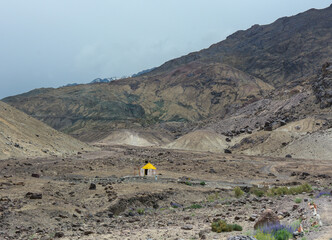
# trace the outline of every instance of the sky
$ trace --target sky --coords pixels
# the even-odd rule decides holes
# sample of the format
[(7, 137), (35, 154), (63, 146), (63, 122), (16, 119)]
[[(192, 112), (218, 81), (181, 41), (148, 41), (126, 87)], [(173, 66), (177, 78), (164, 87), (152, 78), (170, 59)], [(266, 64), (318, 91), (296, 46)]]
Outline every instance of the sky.
[(57, 87), (72, 83), (87, 83), (96, 78), (119, 77), (131, 75), (145, 69), (156, 67), (171, 59), (185, 55), (191, 52), (200, 50), (225, 39), (229, 35), (238, 30), (244, 30), (255, 24), (269, 24), (281, 17), (294, 15), (312, 8), (322, 9), (327, 7), (332, 3), (327, 0), (187, 0), (44, 0), (0, 0), (0, 99), (29, 91), (35, 88), (48, 87)]

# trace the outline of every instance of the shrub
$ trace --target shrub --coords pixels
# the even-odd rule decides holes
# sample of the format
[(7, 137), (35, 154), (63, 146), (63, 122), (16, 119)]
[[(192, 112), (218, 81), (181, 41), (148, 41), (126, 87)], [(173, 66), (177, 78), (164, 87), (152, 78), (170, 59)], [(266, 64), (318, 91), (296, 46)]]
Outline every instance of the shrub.
[(220, 220), (219, 221), (213, 222), (211, 225), (212, 231), (219, 233), (222, 232), (230, 232), (232, 231), (232, 227), (225, 222), (226, 221)]
[(200, 181), (200, 185), (205, 186), (206, 184), (203, 180), (201, 183)]
[(235, 231), (242, 231), (242, 227), (240, 225), (236, 224), (232, 224), (232, 229)]
[(290, 188), (283, 186), (285, 187), (277, 187), (269, 189), (267, 194), (270, 196), (288, 195), (292, 195), (299, 194), (305, 192), (310, 192), (312, 191), (312, 187), (308, 184), (304, 184), (299, 186), (294, 187), (290, 187)]
[(218, 220), (218, 221), (212, 223), (211, 225), (212, 231), (219, 233), (222, 232), (241, 231), (242, 231), (242, 227), (240, 225), (236, 224), (227, 224), (226, 221), (222, 220)]
[(321, 193), (320, 191), (316, 197), (317, 198), (321, 197), (322, 196), (332, 196), (332, 191), (321, 191)]
[(301, 198), (297, 198), (293, 201), (295, 201), (295, 203), (299, 204), (300, 202), (301, 204), (302, 200)]
[(254, 237), (258, 240), (275, 240), (273, 236), (272, 235), (268, 233), (264, 233), (261, 231), (257, 231)]
[(189, 186), (192, 186), (192, 183), (190, 181), (186, 181), (185, 184)]
[(288, 232), (286, 229), (282, 229), (277, 231), (274, 233), (274, 238), (277, 240), (290, 240), (288, 239), (292, 238), (292, 233)]
[[(273, 238), (271, 239), (280, 240), (287, 240), (291, 238), (294, 231), (295, 232), (299, 226), (299, 221), (297, 221), (292, 224), (293, 225), (286, 225), (276, 224), (264, 226), (263, 228), (258, 231), (264, 234), (261, 234), (259, 234), (263, 236), (265, 234), (268, 235), (269, 235)], [(259, 240), (261, 240), (265, 238), (260, 239), (256, 238)]]
[(194, 209), (198, 209), (203, 207), (199, 204), (193, 204), (188, 208)]
[(244, 192), (239, 188), (241, 187), (236, 187), (234, 188), (235, 196), (238, 198), (244, 195)]
[(265, 193), (265, 191), (261, 189), (257, 188), (252, 188), (250, 191), (250, 192), (258, 197), (263, 197)]
[(143, 215), (145, 213), (144, 209), (140, 208), (138, 210), (137, 208), (137, 213), (141, 215)]
[(218, 193), (216, 192), (217, 193), (208, 195), (207, 199), (208, 201), (209, 202), (213, 202), (219, 199), (220, 199), (220, 197)]

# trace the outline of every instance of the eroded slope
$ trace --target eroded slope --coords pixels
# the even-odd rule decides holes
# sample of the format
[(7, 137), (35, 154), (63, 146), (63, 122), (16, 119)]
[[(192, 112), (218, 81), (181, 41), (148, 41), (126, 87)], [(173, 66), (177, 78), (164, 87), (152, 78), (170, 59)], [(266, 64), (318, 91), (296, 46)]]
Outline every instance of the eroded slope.
[(77, 154), (77, 152), (82, 151), (93, 150), (90, 146), (55, 130), (43, 123), (4, 103), (0, 101), (0, 159), (5, 159), (11, 157), (30, 157), (56, 155), (61, 156), (73, 154)]

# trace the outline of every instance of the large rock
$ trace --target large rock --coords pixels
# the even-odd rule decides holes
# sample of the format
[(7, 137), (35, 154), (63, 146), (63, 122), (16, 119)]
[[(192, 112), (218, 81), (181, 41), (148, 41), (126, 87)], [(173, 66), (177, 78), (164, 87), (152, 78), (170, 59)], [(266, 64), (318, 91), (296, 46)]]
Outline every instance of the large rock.
[(320, 108), (328, 108), (332, 106), (332, 64), (328, 62), (326, 62), (322, 67), (322, 69), (312, 85), (313, 91), (316, 97), (316, 101), (317, 105), (318, 103), (320, 104)]
[(258, 219), (254, 226), (254, 230), (255, 229), (261, 228), (268, 225), (279, 224), (280, 224), (279, 218), (278, 218), (277, 214), (276, 214), (270, 209), (266, 209), (261, 215)]

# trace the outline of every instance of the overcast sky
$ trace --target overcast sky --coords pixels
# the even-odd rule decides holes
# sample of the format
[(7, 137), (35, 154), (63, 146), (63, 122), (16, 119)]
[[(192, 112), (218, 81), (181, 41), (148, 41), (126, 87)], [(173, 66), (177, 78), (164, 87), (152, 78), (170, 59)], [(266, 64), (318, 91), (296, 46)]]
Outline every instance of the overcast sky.
[(0, 98), (25, 92), (39, 87), (57, 87), (71, 83), (87, 83), (98, 77), (108, 77), (130, 75), (142, 70), (158, 66), (168, 60), (205, 48), (224, 39), (229, 35), (238, 30), (244, 30), (255, 24), (268, 24), (283, 16), (290, 16), (312, 8), (326, 8), (332, 3), (327, 0), (198, 0), (58, 0), (0, 0)]

